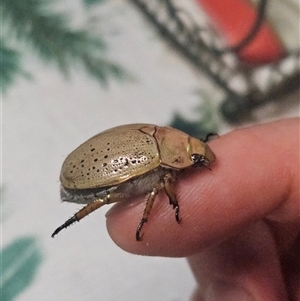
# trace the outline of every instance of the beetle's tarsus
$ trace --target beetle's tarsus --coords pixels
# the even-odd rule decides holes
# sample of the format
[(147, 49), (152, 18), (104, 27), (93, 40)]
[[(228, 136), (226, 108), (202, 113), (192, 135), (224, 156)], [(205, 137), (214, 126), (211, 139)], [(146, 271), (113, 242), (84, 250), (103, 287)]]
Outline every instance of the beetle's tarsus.
[(180, 212), (178, 203), (177, 205), (173, 205), (173, 207), (175, 210), (175, 218), (177, 223), (180, 224), (182, 219), (180, 218), (180, 214), (179, 214)]
[(137, 241), (141, 241), (143, 238), (144, 234), (141, 234), (141, 230), (145, 222), (147, 222), (147, 219), (142, 218), (137, 228), (136, 233), (136, 239)]
[(77, 221), (78, 221), (75, 215), (69, 219), (62, 225), (55, 230), (51, 236), (53, 238), (62, 230), (66, 228)]
[(179, 223), (181, 222), (181, 218), (179, 216), (179, 206), (177, 198), (175, 193), (174, 188), (172, 184), (173, 178), (171, 174), (166, 174), (164, 178), (164, 189), (169, 199), (169, 204), (173, 206), (173, 209), (175, 209), (175, 218), (177, 223)]
[(143, 214), (142, 218), (137, 228), (136, 235), (136, 239), (137, 241), (141, 241), (143, 237), (143, 233), (141, 236), (140, 233), (142, 228), (145, 222), (147, 222), (148, 218), (149, 215), (153, 205), (155, 198), (159, 191), (159, 189), (158, 187), (154, 187), (148, 197), (147, 201)]
[(117, 201), (117, 198), (113, 199), (111, 197), (109, 193), (105, 198), (102, 199), (100, 198), (90, 203), (89, 203), (81, 209), (72, 217), (64, 223), (64, 224), (57, 228), (51, 236), (53, 237), (59, 233), (60, 231), (74, 223), (74, 222), (79, 221), (89, 214), (106, 204), (109, 204)]

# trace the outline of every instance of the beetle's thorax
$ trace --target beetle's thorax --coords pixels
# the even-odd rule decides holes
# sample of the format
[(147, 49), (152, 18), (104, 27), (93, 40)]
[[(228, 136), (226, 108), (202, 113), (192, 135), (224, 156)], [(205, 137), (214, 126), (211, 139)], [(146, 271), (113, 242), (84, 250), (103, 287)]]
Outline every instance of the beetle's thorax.
[(193, 163), (191, 159), (190, 148), (190, 136), (178, 130), (172, 128), (166, 127), (146, 126), (140, 129), (141, 131), (150, 135), (154, 137), (157, 144), (161, 166), (174, 169), (184, 169), (190, 167)]

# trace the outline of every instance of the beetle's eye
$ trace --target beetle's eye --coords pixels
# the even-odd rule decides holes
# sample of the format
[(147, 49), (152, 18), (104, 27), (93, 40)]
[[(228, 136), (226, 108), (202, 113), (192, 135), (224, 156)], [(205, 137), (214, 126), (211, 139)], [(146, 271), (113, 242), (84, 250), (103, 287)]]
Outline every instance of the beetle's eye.
[(192, 153), (191, 158), (194, 163), (194, 165), (201, 165), (205, 164), (205, 160), (206, 161), (204, 156), (202, 155), (197, 154), (193, 154)]

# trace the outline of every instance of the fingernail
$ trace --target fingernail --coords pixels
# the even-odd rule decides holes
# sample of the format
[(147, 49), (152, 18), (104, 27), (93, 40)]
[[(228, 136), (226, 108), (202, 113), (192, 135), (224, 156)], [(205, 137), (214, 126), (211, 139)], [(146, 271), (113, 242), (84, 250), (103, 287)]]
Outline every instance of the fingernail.
[(205, 292), (205, 296), (204, 300), (207, 301), (254, 301), (250, 293), (234, 284), (226, 282), (227, 281), (217, 281), (207, 288)]

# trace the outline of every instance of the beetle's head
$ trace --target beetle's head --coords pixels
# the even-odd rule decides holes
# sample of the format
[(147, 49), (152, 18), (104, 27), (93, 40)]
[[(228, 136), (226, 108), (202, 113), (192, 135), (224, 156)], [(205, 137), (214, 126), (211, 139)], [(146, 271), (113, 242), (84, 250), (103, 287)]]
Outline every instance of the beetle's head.
[(202, 166), (209, 167), (210, 164), (215, 161), (215, 155), (207, 144), (195, 138), (191, 137), (190, 140), (190, 144), (189, 142), (190, 149), (189, 151), (191, 160), (193, 161), (193, 165), (196, 166)]

